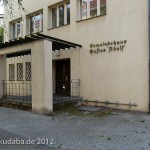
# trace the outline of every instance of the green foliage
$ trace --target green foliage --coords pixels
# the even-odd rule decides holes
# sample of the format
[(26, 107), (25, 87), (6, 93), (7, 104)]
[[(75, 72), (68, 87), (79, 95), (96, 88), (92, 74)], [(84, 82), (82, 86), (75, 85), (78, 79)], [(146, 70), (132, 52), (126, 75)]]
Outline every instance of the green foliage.
[(58, 104), (59, 105), (54, 105), (54, 113), (48, 115), (53, 116), (63, 113), (61, 112), (68, 113), (71, 115), (76, 116), (80, 116), (87, 117), (85, 116), (98, 117), (106, 117), (112, 115), (113, 115), (113, 110), (111, 109), (102, 110), (94, 112), (83, 111), (79, 109), (78, 108), (78, 107), (73, 104), (68, 104), (64, 105)]
[(4, 37), (4, 30), (1, 26), (0, 28), (0, 43), (3, 43)]

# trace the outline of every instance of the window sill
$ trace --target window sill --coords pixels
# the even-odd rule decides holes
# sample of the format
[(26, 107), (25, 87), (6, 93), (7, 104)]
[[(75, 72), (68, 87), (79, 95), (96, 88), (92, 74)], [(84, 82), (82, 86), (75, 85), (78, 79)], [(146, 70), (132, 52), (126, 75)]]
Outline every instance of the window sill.
[(30, 32), (30, 34), (42, 33), (44, 31), (42, 30), (40, 31), (34, 32)]
[(89, 20), (100, 17), (107, 15), (107, 13), (105, 14), (96, 16), (88, 18), (82, 20), (78, 20), (75, 22), (80, 22), (84, 21)]
[(70, 25), (71, 24), (64, 24), (66, 25), (58, 26), (53, 28), (49, 28), (46, 30), (50, 30), (59, 28)]
[(20, 36), (18, 37), (14, 37), (11, 39), (8, 40), (10, 41), (17, 40), (24, 37)]

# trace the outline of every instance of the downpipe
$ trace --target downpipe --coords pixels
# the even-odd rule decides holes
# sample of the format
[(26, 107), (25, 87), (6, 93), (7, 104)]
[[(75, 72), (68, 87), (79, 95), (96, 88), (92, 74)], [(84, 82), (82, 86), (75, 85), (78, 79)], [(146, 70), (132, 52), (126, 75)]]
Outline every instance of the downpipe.
[(149, 49), (149, 54), (148, 55), (149, 59), (148, 62), (149, 60), (148, 64), (149, 62), (148, 66), (149, 66), (148, 68), (149, 80), (149, 92), (148, 90), (149, 94), (149, 114), (150, 114), (150, 0), (148, 0), (148, 29), (149, 35), (148, 35)]

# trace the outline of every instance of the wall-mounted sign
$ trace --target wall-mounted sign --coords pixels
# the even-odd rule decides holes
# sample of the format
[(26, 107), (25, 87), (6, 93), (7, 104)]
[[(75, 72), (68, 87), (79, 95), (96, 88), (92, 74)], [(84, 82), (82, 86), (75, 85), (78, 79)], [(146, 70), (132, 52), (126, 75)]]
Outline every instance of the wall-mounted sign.
[(108, 40), (108, 42), (104, 42), (99, 44), (90, 44), (90, 53), (93, 54), (103, 53), (108, 52), (109, 53), (117, 51), (119, 52), (120, 51), (124, 51), (125, 47), (127, 43), (127, 40), (117, 41), (114, 40), (113, 42), (109, 42)]

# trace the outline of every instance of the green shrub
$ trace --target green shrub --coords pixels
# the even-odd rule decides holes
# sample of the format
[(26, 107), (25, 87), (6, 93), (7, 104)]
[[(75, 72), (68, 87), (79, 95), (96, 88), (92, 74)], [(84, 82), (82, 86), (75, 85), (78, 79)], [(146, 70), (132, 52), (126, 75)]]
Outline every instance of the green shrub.
[(4, 41), (4, 30), (1, 26), (0, 28), (0, 43), (3, 43)]

